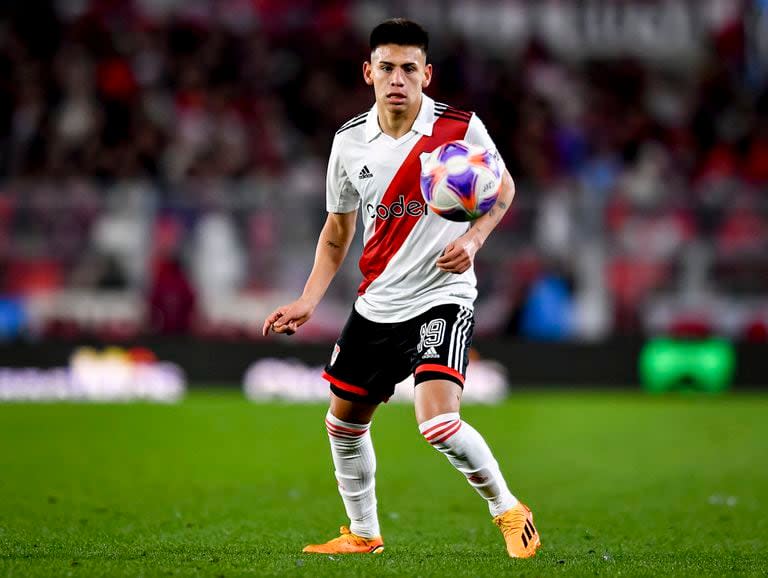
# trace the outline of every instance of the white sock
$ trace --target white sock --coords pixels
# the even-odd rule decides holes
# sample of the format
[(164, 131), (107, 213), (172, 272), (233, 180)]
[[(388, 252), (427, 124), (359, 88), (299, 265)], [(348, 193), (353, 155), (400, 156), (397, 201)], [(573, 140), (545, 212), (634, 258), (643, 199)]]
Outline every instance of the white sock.
[(488, 503), (491, 515), (496, 516), (515, 506), (518, 502), (517, 498), (510, 492), (490, 449), (481, 435), (468, 424), (460, 419), (459, 413), (445, 413), (419, 424), (419, 429), (425, 439), (439, 451), (444, 454), (455, 468), (465, 475), (468, 481)]
[(333, 416), (329, 409), (325, 422), (329, 437), (339, 492), (343, 500), (347, 514), (350, 519), (350, 529), (352, 533), (369, 539), (380, 535), (375, 492), (375, 480), (376, 460), (370, 433), (370, 424), (356, 424), (343, 421)]

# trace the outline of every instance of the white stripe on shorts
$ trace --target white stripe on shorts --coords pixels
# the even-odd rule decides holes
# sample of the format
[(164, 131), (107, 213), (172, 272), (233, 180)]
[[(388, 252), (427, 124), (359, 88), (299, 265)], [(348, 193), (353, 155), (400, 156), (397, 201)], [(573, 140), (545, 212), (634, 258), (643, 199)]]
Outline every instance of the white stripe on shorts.
[(448, 354), (447, 363), (449, 367), (453, 367), (452, 363), (457, 329), (457, 327), (460, 322), (464, 313), (464, 308), (460, 306), (459, 312), (452, 326), (451, 331), (451, 335)]
[(458, 359), (457, 358), (458, 371), (463, 374), (466, 370), (466, 366), (465, 361), (468, 358), (463, 354), (468, 346), (469, 332), (470, 332), (472, 316), (467, 319), (467, 322), (463, 328), (461, 335), (461, 347), (459, 348)]
[(465, 332), (465, 328), (468, 329), (472, 314), (472, 310), (464, 306), (460, 306), (460, 311), (452, 328), (451, 335), (448, 358), (448, 366), (460, 372), (460, 361), (463, 356), (463, 347), (467, 337), (461, 337)]

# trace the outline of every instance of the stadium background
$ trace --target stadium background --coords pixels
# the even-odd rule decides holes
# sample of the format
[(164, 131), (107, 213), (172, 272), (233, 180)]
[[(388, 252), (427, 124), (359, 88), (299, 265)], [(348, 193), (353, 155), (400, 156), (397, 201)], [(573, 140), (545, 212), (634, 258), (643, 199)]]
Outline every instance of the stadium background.
[[(755, 366), (768, 339), (768, 94), (766, 87), (768, 44), (765, 2), (736, 0), (633, 2), (447, 2), (413, 6), (399, 2), (116, 1), (6, 2), (0, 53), (0, 172), (0, 339), (17, 344), (48, 342), (51, 346), (5, 349), (7, 364), (19, 365), (37, 356), (61, 364), (71, 342), (148, 343), (172, 356), (161, 336), (210, 340), (222, 352), (243, 351), (226, 366), (238, 369), (263, 349), (257, 334), (264, 314), (302, 288), (324, 216), (324, 168), (332, 136), (338, 125), (371, 105), (370, 90), (359, 80), (368, 29), (387, 14), (401, 13), (422, 21), (431, 30), (436, 78), (429, 92), (436, 98), (477, 112), (486, 123), (518, 184), (514, 207), (478, 257), (477, 344), (505, 342), (522, 363), (520, 379), (563, 382), (568, 372), (535, 374), (545, 356), (561, 353), (563, 369), (576, 356), (615, 360), (603, 374), (580, 378), (608, 383), (637, 381), (636, 358), (646, 338), (661, 334), (696, 338), (720, 334), (740, 345), (737, 382), (755, 384), (765, 366)], [(329, 343), (338, 333), (358, 283), (358, 242), (313, 320), (293, 341)], [(195, 378), (212, 379), (217, 369), (201, 371), (198, 355), (185, 355)], [(316, 360), (311, 348), (292, 352)], [(560, 347), (519, 347), (544, 341)]]
[[(455, 0), (436, 2), (269, 0), (10, 0), (0, 4), (0, 401), (0, 576), (463, 575), (764, 575), (768, 569), (768, 397), (768, 3), (764, 0)], [(351, 559), (301, 557), (306, 541), (324, 539), (344, 520), (322, 426), (326, 402), (247, 401), (249, 378), (265, 386), (264, 396), (324, 399), (328, 392), (313, 368), (325, 361), (357, 290), (359, 239), (313, 320), (294, 337), (259, 336), (264, 314), (299, 293), (311, 265), (316, 238), (324, 219), (324, 172), (332, 136), (340, 124), (372, 104), (360, 72), (370, 26), (393, 15), (411, 16), (429, 28), (436, 74), (429, 95), (481, 115), (516, 180), (518, 193), (511, 210), (476, 259), (480, 286), (475, 367), (486, 372), (470, 389), (462, 414), (485, 435), (515, 493), (533, 507), (544, 546), (537, 558), (515, 566), (471, 490), (418, 435), (409, 405), (391, 403), (379, 410), (374, 428), (378, 462), (377, 489), (387, 550), (383, 556)], [(656, 368), (646, 386), (687, 390), (652, 396), (640, 388), (643, 358)], [(690, 389), (719, 389), (732, 381), (734, 390), (715, 395)], [(175, 403), (114, 403), (134, 399)]]

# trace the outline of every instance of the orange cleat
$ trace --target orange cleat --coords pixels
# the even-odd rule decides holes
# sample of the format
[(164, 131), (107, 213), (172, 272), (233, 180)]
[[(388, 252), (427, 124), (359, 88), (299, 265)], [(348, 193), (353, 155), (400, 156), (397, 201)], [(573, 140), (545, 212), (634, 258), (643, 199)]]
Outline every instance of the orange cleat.
[(327, 554), (353, 554), (357, 553), (362, 554), (367, 553), (378, 554), (384, 551), (384, 545), (381, 536), (373, 538), (365, 538), (354, 534), (345, 526), (341, 526), (340, 531), (341, 535), (323, 544), (310, 544), (303, 549), (304, 553)]
[(518, 501), (517, 505), (500, 515), (493, 518), (493, 522), (499, 527), (504, 537), (509, 556), (515, 558), (529, 558), (534, 556), (537, 550), (541, 545), (539, 534), (533, 523), (533, 514), (527, 506)]

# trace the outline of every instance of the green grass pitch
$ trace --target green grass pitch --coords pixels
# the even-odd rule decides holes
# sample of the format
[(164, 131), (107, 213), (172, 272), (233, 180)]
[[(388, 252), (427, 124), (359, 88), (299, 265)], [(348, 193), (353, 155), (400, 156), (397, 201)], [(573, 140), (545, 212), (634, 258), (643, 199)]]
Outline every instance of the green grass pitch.
[(235, 392), (195, 392), (179, 405), (0, 405), (0, 576), (390, 576), (765, 575), (768, 570), (768, 396), (751, 395), (650, 397), (635, 393), (535, 393), (514, 395), (504, 405), (491, 407), (466, 406), (462, 415), (488, 439), (514, 492), (533, 507), (544, 546), (534, 560), (510, 560), (485, 505), (447, 461), (419, 437), (410, 406), (382, 406), (372, 429), (377, 450), (379, 507), (386, 550), (381, 556), (347, 557), (308, 556), (299, 552), (305, 543), (331, 538), (345, 518), (332, 474), (321, 405), (251, 404)]

